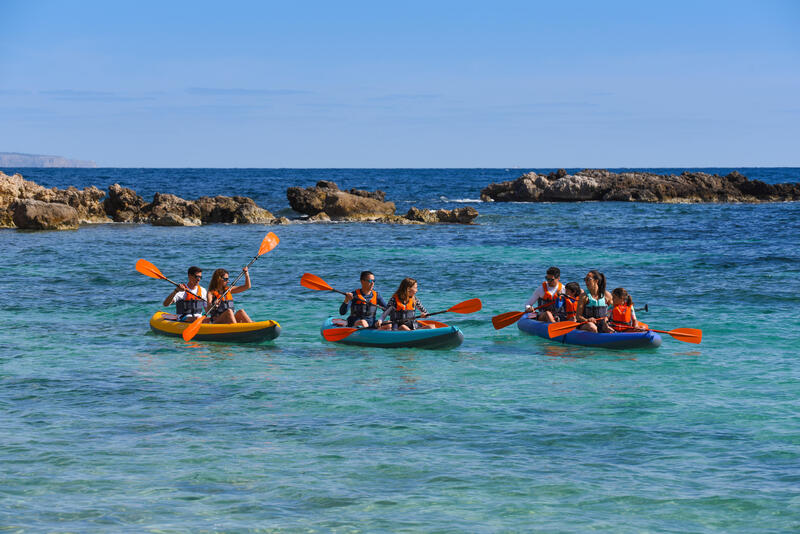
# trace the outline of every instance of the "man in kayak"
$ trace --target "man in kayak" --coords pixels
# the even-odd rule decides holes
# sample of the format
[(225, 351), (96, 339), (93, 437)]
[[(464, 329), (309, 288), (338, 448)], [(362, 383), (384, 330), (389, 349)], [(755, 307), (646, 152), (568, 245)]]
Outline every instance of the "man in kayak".
[(346, 293), (344, 301), (341, 305), (339, 311), (340, 315), (346, 314), (349, 306), (350, 310), (350, 315), (347, 320), (347, 326), (352, 327), (361, 328), (366, 327), (371, 328), (375, 326), (376, 318), (376, 313), (379, 306), (382, 310), (386, 308), (386, 303), (380, 295), (374, 288), (375, 282), (375, 277), (373, 273), (369, 271), (363, 271), (360, 276), (361, 288), (354, 291)]
[(539, 311), (535, 318), (540, 321), (551, 323), (556, 322), (555, 314), (557, 306), (560, 301), (560, 297), (564, 294), (564, 290), (563, 286), (560, 282), (560, 269), (556, 267), (549, 267), (546, 272), (546, 280), (534, 292), (526, 304), (525, 310), (530, 312)]
[[(205, 307), (207, 298), (207, 294), (204, 288), (199, 285), (202, 278), (202, 269), (192, 265), (188, 270), (188, 283), (179, 285), (164, 299), (163, 306), (176, 305), (176, 312), (180, 321), (191, 322), (203, 314)], [(208, 322), (208, 318), (204, 318), (204, 322)]]

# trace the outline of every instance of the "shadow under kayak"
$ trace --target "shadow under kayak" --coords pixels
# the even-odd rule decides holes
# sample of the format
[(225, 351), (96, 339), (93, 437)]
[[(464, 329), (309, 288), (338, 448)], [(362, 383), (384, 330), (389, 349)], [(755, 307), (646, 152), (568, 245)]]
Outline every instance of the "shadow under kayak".
[(577, 329), (558, 337), (549, 338), (547, 334), (548, 323), (537, 321), (524, 316), (517, 323), (519, 329), (523, 332), (557, 342), (576, 345), (613, 349), (650, 348), (658, 348), (662, 342), (662, 337), (652, 331), (636, 332), (595, 333)]
[[(242, 343), (255, 343), (272, 340), (280, 336), (281, 326), (275, 321), (270, 320), (250, 323), (222, 324), (202, 324), (198, 332), (192, 340)], [(155, 333), (173, 337), (181, 337), (182, 333), (191, 323), (177, 321), (177, 316), (159, 311), (150, 318), (150, 327)]]
[[(439, 322), (422, 320), (421, 322), (434, 323), (438, 328), (403, 331), (381, 330), (365, 328), (357, 330), (348, 336), (336, 342), (342, 344), (371, 347), (390, 348), (409, 348), (442, 349), (455, 348), (462, 343), (464, 336), (460, 329)], [(333, 323), (332, 316), (323, 323), (322, 330), (326, 330), (340, 327)]]

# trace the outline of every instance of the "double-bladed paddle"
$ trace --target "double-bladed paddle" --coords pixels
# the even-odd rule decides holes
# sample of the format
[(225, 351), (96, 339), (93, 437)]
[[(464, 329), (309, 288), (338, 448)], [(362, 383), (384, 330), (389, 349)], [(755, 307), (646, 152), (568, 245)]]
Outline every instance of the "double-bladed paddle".
[[(450, 312), (464, 314), (472, 313), (478, 311), (482, 308), (482, 304), (479, 298), (473, 298), (455, 305), (445, 310), (425, 314), (425, 318), (434, 315)], [(359, 329), (357, 328), (344, 328), (340, 327), (323, 330), (321, 335), (328, 341), (338, 341), (347, 337)]]
[[(135, 267), (138, 272), (152, 278), (164, 280), (169, 282), (179, 288), (181, 284), (175, 282), (164, 276), (156, 266), (150, 262), (144, 259), (139, 259), (136, 263)], [(188, 291), (188, 292), (196, 297), (201, 298), (198, 294)]]
[[(647, 329), (630, 327), (628, 326), (629, 329), (633, 329), (641, 331), (649, 331), (668, 334), (677, 340), (692, 343), (699, 344), (702, 339), (702, 332), (700, 329), (686, 328), (680, 328), (667, 331), (648, 328)], [(548, 324), (547, 332), (550, 338), (558, 337), (566, 334), (586, 323), (591, 321), (578, 322), (570, 321), (564, 321), (562, 322), (552, 323)]]
[[(301, 278), (301, 286), (314, 290), (321, 291), (332, 291), (346, 296), (345, 292), (332, 288), (328, 283), (318, 276), (311, 273), (304, 273)], [(378, 305), (379, 308), (386, 309), (382, 306)]]
[[(190, 341), (197, 333), (202, 325), (204, 317), (219, 305), (227, 294), (228, 294), (245, 272), (244, 267), (237, 277), (228, 287), (225, 292), (216, 299), (212, 305), (200, 316), (196, 319), (183, 331), (182, 336), (185, 342)], [(248, 268), (263, 254), (272, 250), (279, 244), (279, 238), (273, 232), (269, 232), (262, 241), (257, 254), (253, 258), (245, 267)]]

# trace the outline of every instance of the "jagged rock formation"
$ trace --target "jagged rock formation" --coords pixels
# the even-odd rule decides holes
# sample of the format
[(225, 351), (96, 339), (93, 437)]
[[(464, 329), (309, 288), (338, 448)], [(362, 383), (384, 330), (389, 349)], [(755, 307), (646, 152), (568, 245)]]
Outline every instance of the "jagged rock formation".
[(147, 223), (164, 226), (192, 226), (213, 223), (251, 224), (255, 223), (278, 224), (289, 222), (284, 218), (277, 219), (268, 211), (257, 206), (252, 199), (245, 197), (202, 197), (194, 201), (186, 200), (171, 194), (155, 193), (152, 203), (148, 203), (132, 190), (116, 184), (109, 186), (108, 195), (94, 186), (81, 190), (71, 187), (64, 190), (46, 188), (27, 180), (18, 174), (10, 176), (0, 172), (0, 227), (14, 227), (28, 229), (56, 229), (73, 228), (82, 223), (106, 223), (110, 222)]
[(385, 193), (379, 190), (374, 192), (355, 189), (343, 191), (332, 181), (318, 181), (316, 186), (307, 188), (291, 187), (287, 189), (287, 198), (293, 210), (310, 216), (309, 221), (325, 221), (329, 220), (348, 221), (368, 220), (372, 221), (397, 224), (412, 224), (447, 223), (470, 224), (479, 214), (474, 208), (468, 207), (449, 210), (427, 211), (412, 207), (405, 216), (395, 215), (395, 203), (385, 201)]
[(570, 176), (562, 169), (546, 176), (530, 172), (512, 181), (491, 184), (481, 191), (481, 200), (488, 201), (519, 202), (602, 201), (681, 202), (745, 202), (790, 201), (800, 200), (800, 184), (767, 184), (758, 180), (750, 180), (736, 171), (724, 176), (712, 175), (701, 172), (685, 172), (679, 175), (660, 175), (642, 172), (615, 173), (605, 170), (584, 170)]

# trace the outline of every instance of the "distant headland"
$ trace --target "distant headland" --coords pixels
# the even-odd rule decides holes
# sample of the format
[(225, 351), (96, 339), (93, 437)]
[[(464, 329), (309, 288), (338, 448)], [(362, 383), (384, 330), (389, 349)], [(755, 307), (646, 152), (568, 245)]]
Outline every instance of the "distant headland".
[(79, 167), (86, 168), (96, 168), (97, 164), (93, 161), (88, 161), (71, 159), (60, 156), (28, 154), (11, 152), (0, 152), (0, 167), (35, 167), (58, 168), (75, 168)]

